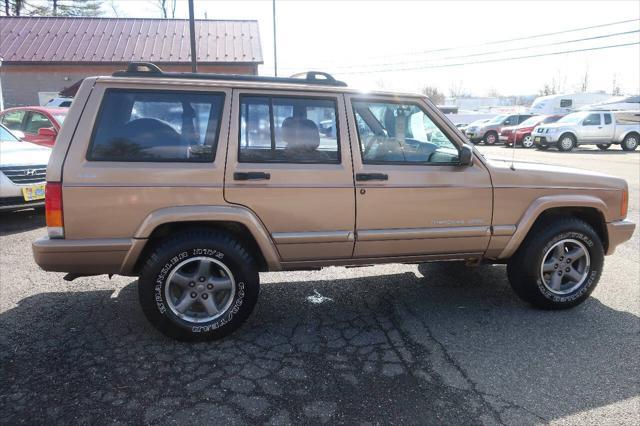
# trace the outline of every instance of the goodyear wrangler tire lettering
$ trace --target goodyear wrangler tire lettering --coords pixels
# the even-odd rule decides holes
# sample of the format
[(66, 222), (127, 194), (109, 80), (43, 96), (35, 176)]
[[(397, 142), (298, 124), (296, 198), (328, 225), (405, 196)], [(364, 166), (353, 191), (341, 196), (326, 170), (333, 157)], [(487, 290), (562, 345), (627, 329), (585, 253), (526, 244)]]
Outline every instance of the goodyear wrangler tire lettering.
[(249, 252), (229, 234), (220, 231), (194, 230), (170, 236), (154, 249), (141, 271), (139, 282), (139, 295), (142, 308), (149, 321), (160, 331), (170, 337), (181, 340), (196, 341), (217, 339), (228, 335), (240, 326), (252, 312), (258, 297), (259, 287), (257, 267)]
[(604, 253), (603, 247), (598, 235), (588, 224), (578, 219), (570, 218), (551, 217), (537, 224), (531, 231), (519, 249), (509, 261), (507, 270), (510, 283), (515, 292), (525, 301), (539, 308), (546, 309), (562, 309), (574, 306), (585, 300), (595, 288), (600, 277), (603, 265)]

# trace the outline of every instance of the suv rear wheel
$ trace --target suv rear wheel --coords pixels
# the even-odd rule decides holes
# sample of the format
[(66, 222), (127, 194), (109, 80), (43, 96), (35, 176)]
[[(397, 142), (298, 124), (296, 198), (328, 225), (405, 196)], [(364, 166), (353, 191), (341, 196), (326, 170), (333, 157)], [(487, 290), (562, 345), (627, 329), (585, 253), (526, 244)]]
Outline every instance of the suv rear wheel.
[(554, 218), (538, 224), (532, 229), (522, 245), (508, 263), (507, 270), (511, 286), (521, 299), (539, 308), (546, 309), (559, 309), (570, 308), (583, 302), (595, 288), (602, 270), (604, 259), (604, 251), (600, 239), (591, 226), (581, 220), (573, 218), (568, 219)]
[(142, 269), (139, 280), (139, 297), (142, 308), (149, 321), (162, 333), (177, 340), (198, 341), (222, 338), (237, 329), (251, 314), (259, 295), (259, 278), (255, 262), (247, 250), (227, 233), (202, 230), (185, 232), (169, 238), (153, 250)]

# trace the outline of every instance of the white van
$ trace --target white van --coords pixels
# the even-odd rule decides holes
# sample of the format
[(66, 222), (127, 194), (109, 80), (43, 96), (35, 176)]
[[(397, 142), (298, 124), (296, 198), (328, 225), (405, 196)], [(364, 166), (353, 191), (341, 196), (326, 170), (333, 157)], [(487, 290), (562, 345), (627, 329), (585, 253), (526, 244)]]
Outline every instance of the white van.
[(560, 94), (537, 97), (528, 111), (536, 115), (545, 115), (566, 114), (582, 107), (607, 100), (612, 97), (604, 93), (577, 93), (573, 94)]

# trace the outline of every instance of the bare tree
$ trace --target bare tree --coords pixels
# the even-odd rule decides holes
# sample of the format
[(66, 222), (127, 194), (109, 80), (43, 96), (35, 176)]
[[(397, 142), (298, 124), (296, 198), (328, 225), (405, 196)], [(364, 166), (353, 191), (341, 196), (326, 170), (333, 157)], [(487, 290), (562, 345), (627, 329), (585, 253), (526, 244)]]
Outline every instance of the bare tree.
[(620, 96), (622, 95), (622, 91), (617, 81), (617, 73), (614, 73), (613, 75), (612, 86), (611, 95), (616, 96)]
[(585, 71), (584, 75), (580, 84), (580, 92), (584, 92), (583, 93), (587, 92), (588, 88), (589, 78), (589, 72), (588, 65), (585, 70)]
[(155, 5), (161, 12), (164, 19), (170, 18), (175, 18), (177, 0), (152, 0)]
[(497, 89), (495, 88), (491, 88), (487, 93), (487, 95), (488, 97), (497, 98), (501, 97), (501, 95)]
[(431, 101), (437, 105), (441, 105), (444, 104), (445, 99), (445, 95), (443, 93), (439, 91), (437, 87), (431, 86), (426, 86), (422, 88), (422, 93), (428, 97)]
[(460, 80), (456, 82), (454, 82), (450, 85), (449, 90), (450, 97), (455, 98), (461, 97), (468, 96), (468, 92), (463, 88), (463, 82)]

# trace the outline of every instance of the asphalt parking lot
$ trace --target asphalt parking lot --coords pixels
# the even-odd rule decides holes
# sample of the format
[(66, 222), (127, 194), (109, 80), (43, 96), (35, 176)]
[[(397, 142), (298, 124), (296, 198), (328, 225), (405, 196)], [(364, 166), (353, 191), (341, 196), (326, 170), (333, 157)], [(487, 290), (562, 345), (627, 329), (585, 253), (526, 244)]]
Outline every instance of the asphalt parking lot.
[[(503, 265), (467, 268), (459, 264), (390, 265), (358, 268), (328, 268), (317, 272), (263, 273), (260, 300), (249, 322), (236, 334), (220, 342), (187, 345), (166, 339), (148, 324), (138, 306), (136, 280), (128, 277), (90, 277), (66, 283), (61, 274), (41, 272), (31, 258), (30, 241), (44, 234), (42, 213), (26, 211), (0, 215), (0, 423), (149, 423), (298, 424), (302, 423), (513, 424), (555, 423), (566, 424), (637, 424), (640, 420), (640, 292), (639, 233), (606, 260), (603, 276), (592, 298), (575, 309), (559, 312), (536, 311), (523, 303), (511, 292)], [(590, 148), (568, 153), (516, 149), (516, 159), (548, 162), (595, 170), (626, 178), (630, 188), (630, 219), (639, 222), (640, 152), (626, 153), (615, 147), (606, 153)], [(512, 150), (501, 147), (479, 147), (485, 153), (511, 158)]]

